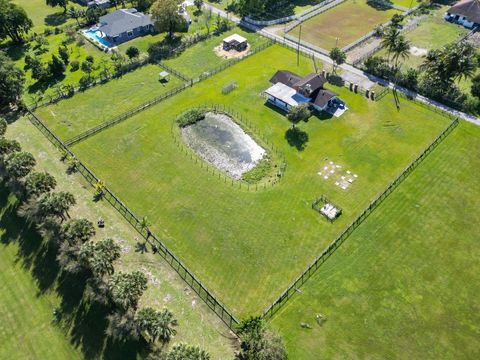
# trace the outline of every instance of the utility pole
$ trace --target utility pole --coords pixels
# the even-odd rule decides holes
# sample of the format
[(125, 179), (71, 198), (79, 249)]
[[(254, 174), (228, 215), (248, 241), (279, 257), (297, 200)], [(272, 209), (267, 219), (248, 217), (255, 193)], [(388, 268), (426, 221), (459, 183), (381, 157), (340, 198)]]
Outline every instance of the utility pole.
[(297, 66), (299, 66), (299, 60), (300, 54), (299, 56), (300, 50), (300, 45), (302, 30), (302, 26), (300, 23), (299, 36), (298, 40), (297, 55)]

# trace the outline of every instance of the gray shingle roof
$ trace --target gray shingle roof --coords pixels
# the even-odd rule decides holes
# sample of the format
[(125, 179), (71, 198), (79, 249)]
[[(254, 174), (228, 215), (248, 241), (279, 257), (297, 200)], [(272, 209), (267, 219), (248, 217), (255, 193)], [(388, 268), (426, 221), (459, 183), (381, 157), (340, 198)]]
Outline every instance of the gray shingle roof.
[(146, 15), (132, 8), (133, 9), (120, 9), (100, 17), (99, 21), (101, 25), (99, 28), (100, 31), (111, 37), (117, 36), (123, 33), (140, 27), (152, 25), (151, 15)]
[(464, 16), (468, 20), (475, 23), (480, 24), (480, 2), (477, 0), (462, 0), (448, 10), (448, 13), (453, 14)]

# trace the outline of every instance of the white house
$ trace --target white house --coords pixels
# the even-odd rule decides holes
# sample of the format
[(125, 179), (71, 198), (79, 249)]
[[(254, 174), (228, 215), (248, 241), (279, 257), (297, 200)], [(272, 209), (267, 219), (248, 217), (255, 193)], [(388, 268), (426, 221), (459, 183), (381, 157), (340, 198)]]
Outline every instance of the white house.
[(465, 27), (471, 29), (480, 26), (480, 0), (461, 0), (449, 9), (445, 15), (445, 19), (448, 21), (457, 23)]

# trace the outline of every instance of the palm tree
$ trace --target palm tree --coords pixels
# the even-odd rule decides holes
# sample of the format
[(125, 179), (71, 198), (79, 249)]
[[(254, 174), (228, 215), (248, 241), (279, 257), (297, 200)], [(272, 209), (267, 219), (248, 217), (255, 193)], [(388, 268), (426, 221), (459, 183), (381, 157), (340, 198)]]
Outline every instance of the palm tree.
[(117, 244), (111, 239), (105, 239), (95, 243), (90, 241), (82, 245), (80, 252), (81, 261), (86, 264), (97, 278), (103, 278), (104, 275), (112, 275), (114, 272), (113, 262), (119, 258), (121, 254), (121, 250), (118, 244)]
[(122, 273), (122, 272), (113, 275), (109, 282), (109, 290), (112, 300), (125, 311), (137, 308), (139, 298), (147, 288), (147, 284), (148, 280), (144, 274), (138, 271), (135, 271), (131, 273)]
[(157, 329), (157, 333), (156, 334), (161, 342), (165, 343), (169, 342), (172, 337), (177, 334), (175, 328), (178, 324), (177, 320), (174, 317), (173, 313), (167, 309), (163, 309), (159, 314)]
[(9, 176), (14, 180), (18, 180), (28, 175), (36, 164), (36, 161), (32, 154), (27, 152), (17, 152), (19, 153), (14, 153), (9, 156), (6, 160), (6, 170)]
[(175, 327), (179, 324), (174, 317), (172, 312), (167, 309), (163, 309), (162, 311), (158, 311), (148, 307), (138, 311), (136, 317), (136, 321), (140, 331), (146, 332), (152, 344), (159, 340), (164, 343), (170, 342), (169, 341), (176, 333)]
[(107, 335), (111, 337), (116, 340), (123, 341), (130, 339), (138, 339), (139, 337), (138, 327), (135, 321), (135, 313), (131, 310), (124, 312), (116, 312), (107, 316), (109, 323), (106, 331)]
[(409, 56), (410, 44), (410, 42), (402, 35), (400, 35), (397, 39), (396, 43), (394, 44), (394, 48), (392, 49), (393, 55), (393, 59), (395, 62), (395, 69), (398, 69), (398, 62), (399, 58), (402, 58), (403, 60)]
[(72, 244), (77, 243), (83, 244), (90, 240), (96, 233), (93, 223), (87, 219), (82, 218), (80, 219), (73, 219), (63, 224), (60, 231), (60, 235), (63, 240), (68, 242)]
[(28, 195), (31, 196), (38, 197), (55, 189), (57, 184), (55, 179), (53, 176), (46, 172), (41, 173), (37, 172), (33, 172), (27, 176), (25, 183), (26, 190)]
[(173, 346), (171, 350), (168, 354), (166, 360), (182, 360), (186, 359), (205, 360), (210, 360), (210, 355), (204, 350), (197, 346), (192, 346), (182, 343)]
[(21, 151), (21, 145), (17, 142), (19, 141), (2, 138), (0, 138), (0, 158), (3, 158), (15, 152), (17, 152)]
[(381, 43), (382, 47), (386, 48), (388, 54), (387, 57), (388, 61), (390, 61), (390, 56), (393, 51), (394, 50), (399, 36), (400, 36), (400, 32), (398, 28), (392, 27), (388, 27), (386, 31), (384, 32), (383, 37)]
[(39, 201), (38, 206), (38, 214), (37, 214), (40, 218), (45, 219), (50, 217), (60, 219), (61, 223), (70, 217), (68, 211), (70, 207), (76, 204), (75, 198), (71, 193), (65, 192), (60, 192), (58, 193), (48, 193), (43, 196)]
[(151, 224), (146, 216), (144, 216), (141, 220), (139, 224), (141, 232), (146, 231), (147, 233), (147, 241), (150, 236), (151, 236), (151, 232), (149, 228), (151, 225)]

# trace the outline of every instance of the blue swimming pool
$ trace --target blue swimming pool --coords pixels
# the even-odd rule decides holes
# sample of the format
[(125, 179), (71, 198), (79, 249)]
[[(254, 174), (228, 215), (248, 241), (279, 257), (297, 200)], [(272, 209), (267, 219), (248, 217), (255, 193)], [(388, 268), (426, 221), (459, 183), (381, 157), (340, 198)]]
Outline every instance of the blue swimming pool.
[(91, 28), (83, 31), (83, 34), (90, 39), (94, 41), (98, 42), (102, 45), (108, 48), (113, 47), (111, 43), (101, 36), (102, 33), (95, 28)]

